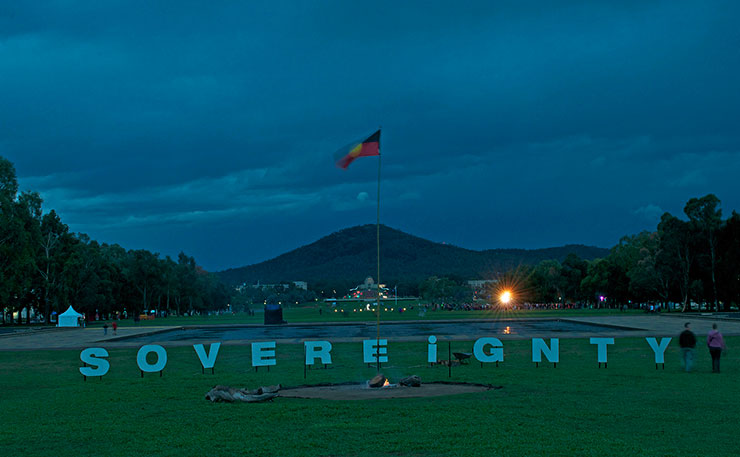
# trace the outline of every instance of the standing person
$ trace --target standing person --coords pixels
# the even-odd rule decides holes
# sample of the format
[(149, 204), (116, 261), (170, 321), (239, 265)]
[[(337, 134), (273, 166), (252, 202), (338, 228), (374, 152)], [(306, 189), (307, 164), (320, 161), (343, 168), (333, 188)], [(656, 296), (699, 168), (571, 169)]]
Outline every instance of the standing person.
[(117, 333), (117, 326), (118, 326), (116, 321), (113, 321), (112, 324), (113, 335), (116, 335)]
[(108, 326), (106, 322), (103, 326), (104, 334), (105, 335), (107, 335)]
[(686, 372), (690, 372), (693, 365), (694, 355), (694, 350), (697, 342), (695, 334), (691, 331), (689, 321), (684, 324), (685, 330), (679, 335), (679, 345), (681, 350), (682, 362)]
[(715, 322), (707, 337), (707, 343), (712, 359), (712, 372), (716, 373), (720, 373), (720, 358), (722, 351), (726, 349), (726, 347), (721, 333), (717, 329), (717, 325)]

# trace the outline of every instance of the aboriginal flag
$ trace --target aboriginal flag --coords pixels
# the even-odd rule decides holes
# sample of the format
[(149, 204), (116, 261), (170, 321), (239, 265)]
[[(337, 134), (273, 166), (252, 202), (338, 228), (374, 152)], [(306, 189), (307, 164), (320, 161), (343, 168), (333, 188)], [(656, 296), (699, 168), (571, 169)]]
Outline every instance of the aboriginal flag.
[(380, 130), (379, 130), (363, 141), (358, 143), (353, 143), (344, 148), (341, 149), (335, 154), (337, 167), (345, 169), (358, 157), (373, 156), (379, 156), (380, 154), (379, 144), (380, 138)]

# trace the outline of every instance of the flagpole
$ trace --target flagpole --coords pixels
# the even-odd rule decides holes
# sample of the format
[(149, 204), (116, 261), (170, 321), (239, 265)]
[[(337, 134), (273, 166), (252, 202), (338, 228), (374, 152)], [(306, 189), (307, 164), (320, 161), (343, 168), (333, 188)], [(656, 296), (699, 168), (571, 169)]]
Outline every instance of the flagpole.
[(380, 209), (380, 189), (381, 165), (380, 142), (379, 144), (378, 167), (377, 198), (377, 207), (376, 230), (377, 260), (377, 273), (378, 295), (376, 304), (377, 310), (376, 339), (377, 349), (376, 354), (377, 368), (377, 372), (380, 372), (379, 345), (380, 346), (379, 330), (380, 322), (381, 294), (380, 267), (380, 231), (379, 227)]

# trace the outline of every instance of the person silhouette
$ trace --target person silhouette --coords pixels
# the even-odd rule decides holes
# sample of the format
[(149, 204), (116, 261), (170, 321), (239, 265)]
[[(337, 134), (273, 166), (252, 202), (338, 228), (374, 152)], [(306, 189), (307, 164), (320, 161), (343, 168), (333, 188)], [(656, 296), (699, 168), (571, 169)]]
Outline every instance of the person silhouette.
[(715, 322), (707, 337), (707, 345), (709, 349), (712, 360), (712, 373), (720, 373), (720, 359), (722, 351), (726, 349), (726, 347), (721, 333), (717, 329), (717, 325)]
[(684, 330), (679, 337), (679, 344), (681, 352), (682, 364), (686, 372), (690, 372), (693, 365), (694, 355), (694, 350), (697, 341), (695, 334), (691, 331), (689, 322), (684, 323)]

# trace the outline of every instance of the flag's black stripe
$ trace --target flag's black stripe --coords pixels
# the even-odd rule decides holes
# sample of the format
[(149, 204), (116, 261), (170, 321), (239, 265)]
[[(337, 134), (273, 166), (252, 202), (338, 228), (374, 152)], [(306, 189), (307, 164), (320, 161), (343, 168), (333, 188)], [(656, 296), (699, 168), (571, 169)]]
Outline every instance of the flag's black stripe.
[(379, 144), (380, 138), (380, 130), (378, 130), (364, 141), (362, 142), (365, 143), (369, 143), (378, 142)]

